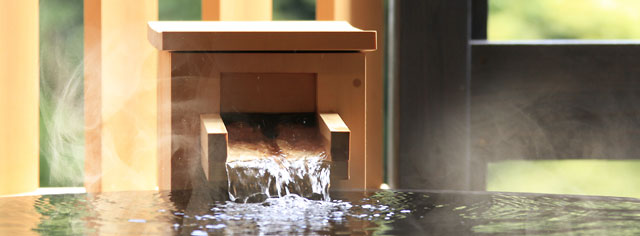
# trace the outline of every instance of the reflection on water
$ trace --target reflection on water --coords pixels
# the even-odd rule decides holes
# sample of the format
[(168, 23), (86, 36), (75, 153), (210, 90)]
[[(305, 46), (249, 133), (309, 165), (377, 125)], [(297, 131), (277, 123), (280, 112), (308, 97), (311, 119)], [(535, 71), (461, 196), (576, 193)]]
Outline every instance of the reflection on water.
[(553, 234), (564, 235), (569, 232), (577, 231), (582, 234), (605, 235), (615, 234), (620, 235), (640, 235), (640, 201), (621, 198), (596, 198), (578, 199), (574, 198), (548, 195), (531, 196), (509, 195), (503, 194), (494, 196), (488, 201), (483, 201), (472, 204), (460, 211), (460, 215), (465, 218), (474, 220), (477, 224), (472, 229), (476, 232), (490, 233), (495, 232), (508, 232), (516, 234)]
[(541, 235), (564, 235), (568, 234), (589, 235), (631, 235), (640, 233), (640, 200), (624, 198), (526, 194), (515, 194), (472, 192), (400, 192), (394, 191), (352, 192), (332, 192), (332, 201), (310, 200), (294, 195), (268, 199), (260, 203), (217, 202), (212, 200), (205, 191), (194, 190), (193, 192), (120, 192), (116, 193), (60, 195), (0, 198), (0, 235), (18, 235), (27, 231), (48, 234), (168, 234), (182, 234), (201, 235), (212, 234), (339, 235), (367, 234), (390, 235), (418, 235), (435, 234), (462, 235), (466, 234)]

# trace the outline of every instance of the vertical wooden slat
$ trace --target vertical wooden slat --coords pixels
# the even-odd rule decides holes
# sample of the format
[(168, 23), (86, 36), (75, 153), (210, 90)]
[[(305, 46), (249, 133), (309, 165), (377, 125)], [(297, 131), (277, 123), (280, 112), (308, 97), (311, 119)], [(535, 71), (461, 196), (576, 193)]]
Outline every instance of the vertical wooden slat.
[(469, 78), (470, 64), (469, 45), (470, 31), (469, 27), (470, 1), (424, 0), (422, 1), (398, 1), (399, 12), (397, 20), (400, 26), (398, 32), (398, 75), (400, 86), (400, 114), (398, 174), (399, 188), (412, 189), (469, 189), (471, 184), (469, 145)]
[(487, 39), (488, 11), (488, 0), (475, 0), (471, 1), (471, 11), (471, 39)]
[(158, 143), (157, 142), (158, 151), (157, 155), (158, 161), (158, 186), (159, 190), (171, 190), (171, 163), (172, 147), (171, 138), (171, 83), (171, 53), (167, 51), (160, 51), (158, 61), (157, 101)]
[(85, 0), (85, 33), (85, 64), (87, 75), (85, 82), (85, 97), (87, 120), (87, 131), (86, 181), (90, 191), (154, 190), (157, 186), (156, 152), (157, 132), (156, 82), (157, 53), (147, 41), (147, 22), (157, 20), (158, 10), (157, 0), (142, 0), (138, 1), (116, 0), (103, 1), (97, 0)]
[(0, 0), (0, 155), (0, 195), (34, 191), (39, 187), (39, 160), (38, 156), (39, 144), (39, 47), (39, 1), (35, 0)]
[(102, 111), (101, 88), (101, 43), (101, 0), (88, 0), (84, 2), (84, 39), (85, 43), (84, 52), (84, 74), (85, 118), (85, 177), (84, 186), (88, 192), (99, 192), (102, 190), (101, 171), (102, 167), (101, 156), (101, 132), (102, 128), (101, 115)]
[(272, 18), (272, 0), (202, 0), (202, 20), (209, 21), (270, 21)]
[(365, 84), (366, 88), (366, 167), (366, 188), (379, 188), (382, 181), (383, 166), (382, 162), (383, 148), (383, 64), (384, 47), (383, 6), (382, 0), (353, 0), (349, 1), (335, 0), (317, 0), (316, 5), (316, 20), (338, 20), (347, 21), (355, 27), (366, 30), (377, 30), (377, 51), (366, 53), (366, 73), (367, 79)]

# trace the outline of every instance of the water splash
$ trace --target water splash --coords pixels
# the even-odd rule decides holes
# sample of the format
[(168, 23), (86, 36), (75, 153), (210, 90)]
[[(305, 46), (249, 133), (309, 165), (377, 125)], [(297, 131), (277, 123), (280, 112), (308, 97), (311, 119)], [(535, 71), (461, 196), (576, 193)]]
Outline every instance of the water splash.
[(248, 161), (238, 161), (227, 163), (227, 169), (229, 184), (229, 196), (232, 201), (249, 202), (263, 201), (272, 197), (282, 197), (289, 194), (296, 194), (306, 198), (318, 200), (330, 200), (329, 192), (330, 176), (329, 163), (325, 161), (323, 157), (319, 157), (299, 159), (289, 159), (276, 156), (272, 158), (259, 159)]
[(329, 201), (330, 169), (323, 146), (324, 143), (315, 126), (311, 125), (291, 123), (286, 122), (275, 125), (275, 129), (261, 125), (253, 125), (243, 122), (236, 122), (228, 125), (229, 137), (229, 161), (226, 165), (229, 185), (229, 196), (232, 201), (241, 202), (261, 202), (273, 197), (281, 197), (291, 194), (295, 194), (309, 199)]

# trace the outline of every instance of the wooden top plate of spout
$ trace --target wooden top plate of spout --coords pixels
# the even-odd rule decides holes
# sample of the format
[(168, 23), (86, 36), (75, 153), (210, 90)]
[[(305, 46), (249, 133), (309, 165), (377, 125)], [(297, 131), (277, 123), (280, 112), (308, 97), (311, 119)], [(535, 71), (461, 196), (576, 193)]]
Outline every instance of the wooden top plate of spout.
[(376, 31), (370, 30), (361, 30), (352, 26), (348, 22), (336, 21), (284, 21), (244, 22), (197, 21), (157, 21), (148, 23), (148, 37), (151, 43), (159, 50), (176, 51), (370, 51), (376, 49)]

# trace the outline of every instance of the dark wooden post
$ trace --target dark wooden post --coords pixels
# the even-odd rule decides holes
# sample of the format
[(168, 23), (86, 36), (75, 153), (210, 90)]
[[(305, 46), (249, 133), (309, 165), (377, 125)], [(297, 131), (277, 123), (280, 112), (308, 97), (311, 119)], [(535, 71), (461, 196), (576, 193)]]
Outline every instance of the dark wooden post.
[(469, 145), (469, 117), (470, 51), (469, 42), (471, 34), (470, 25), (471, 1), (430, 0), (420, 1), (398, 1), (399, 12), (398, 16), (398, 70), (400, 109), (399, 131), (398, 188), (411, 189), (448, 189), (463, 190), (470, 189), (471, 183)]
[(480, 40), (481, 39), (487, 39), (488, 12), (488, 0), (471, 0), (471, 38)]

